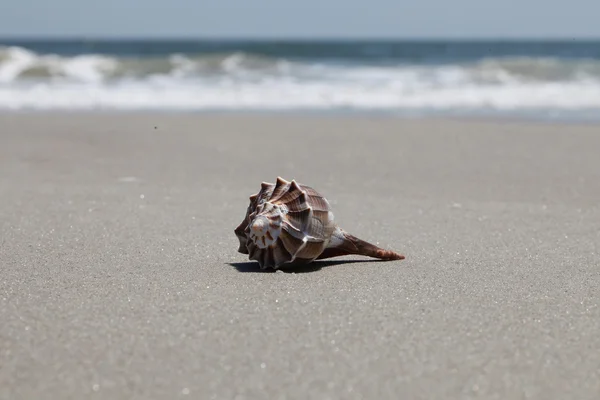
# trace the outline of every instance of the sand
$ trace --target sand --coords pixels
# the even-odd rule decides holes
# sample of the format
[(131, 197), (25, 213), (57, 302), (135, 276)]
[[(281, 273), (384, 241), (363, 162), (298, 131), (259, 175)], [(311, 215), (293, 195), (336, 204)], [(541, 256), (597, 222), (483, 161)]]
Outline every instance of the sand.
[[(223, 399), (399, 399), (597, 399), (600, 393), (600, 126), (591, 125), (529, 123), (513, 121), (404, 120), (384, 117), (255, 115), (5, 113), (0, 118), (0, 399), (161, 399), (182, 398)], [(258, 191), (261, 181), (273, 181), (279, 176), (311, 185), (329, 198), (340, 226), (359, 237), (405, 254), (405, 261), (373, 262), (361, 257), (345, 257), (292, 272), (262, 273), (239, 252), (233, 230), (244, 216), (249, 196)]]

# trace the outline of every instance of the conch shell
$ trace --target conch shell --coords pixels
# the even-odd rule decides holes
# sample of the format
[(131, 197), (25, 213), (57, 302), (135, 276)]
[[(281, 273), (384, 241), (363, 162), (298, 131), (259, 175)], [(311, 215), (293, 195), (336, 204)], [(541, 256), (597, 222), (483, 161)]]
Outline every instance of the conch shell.
[(249, 259), (257, 261), (261, 269), (305, 265), (315, 260), (347, 255), (362, 255), (384, 260), (401, 260), (405, 258), (403, 255), (377, 247), (346, 232), (337, 226), (328, 201), (311, 187), (297, 183), (294, 179), (290, 182), (278, 177), (275, 184), (263, 182), (260, 191), (249, 198), (250, 202), (244, 219), (234, 232), (239, 240), (238, 252), (249, 255)]

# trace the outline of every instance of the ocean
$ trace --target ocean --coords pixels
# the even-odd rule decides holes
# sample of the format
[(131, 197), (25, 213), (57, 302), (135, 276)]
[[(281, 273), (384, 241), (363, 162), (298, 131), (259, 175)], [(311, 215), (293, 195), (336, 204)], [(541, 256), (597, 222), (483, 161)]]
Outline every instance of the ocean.
[(600, 41), (421, 41), (391, 40), (337, 41), (131, 40), (18, 40), (0, 39), (0, 110), (78, 110), (243, 111), (380, 112), (409, 115), (448, 115), (505, 116), (580, 119), (600, 119)]

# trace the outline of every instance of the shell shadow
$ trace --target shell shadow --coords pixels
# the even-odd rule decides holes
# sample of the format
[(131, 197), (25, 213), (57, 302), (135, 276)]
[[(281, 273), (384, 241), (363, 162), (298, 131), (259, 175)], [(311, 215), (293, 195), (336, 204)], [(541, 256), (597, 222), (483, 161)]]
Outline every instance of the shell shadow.
[[(302, 266), (283, 268), (279, 270), (286, 273), (306, 273), (315, 272), (327, 267), (344, 264), (359, 263), (371, 263), (386, 262), (385, 260), (371, 259), (364, 260), (360, 259), (354, 260), (339, 260), (317, 261), (313, 261), (312, 263)], [(261, 270), (257, 262), (252, 261), (248, 262), (242, 262), (226, 263), (235, 268), (238, 272), (247, 273), (274, 273), (278, 271), (270, 269)]]

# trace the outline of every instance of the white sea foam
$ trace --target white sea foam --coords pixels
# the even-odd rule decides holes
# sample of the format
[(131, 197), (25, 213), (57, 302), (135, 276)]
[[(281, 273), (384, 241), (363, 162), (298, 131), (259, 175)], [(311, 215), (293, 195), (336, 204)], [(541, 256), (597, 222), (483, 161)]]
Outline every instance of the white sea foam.
[(54, 55), (40, 55), (25, 49), (17, 47), (0, 48), (0, 83), (8, 84), (35, 78), (41, 79), (46, 78), (63, 78), (84, 83), (97, 83), (108, 77), (118, 66), (118, 61), (114, 58), (96, 55), (83, 55), (72, 57), (61, 57)]
[(204, 110), (211, 109), (284, 110), (305, 109), (316, 110), (339, 109), (410, 111), (515, 111), (539, 110), (551, 112), (600, 111), (600, 63), (596, 61), (569, 61), (549, 59), (490, 59), (472, 63), (432, 65), (421, 64), (374, 65), (306, 63), (249, 56), (241, 53), (196, 57), (181, 55), (152, 59), (128, 59), (94, 55), (83, 55), (68, 57), (53, 55), (40, 55), (18, 47), (0, 48), (0, 109), (67, 110), (113, 109), (118, 110)]

